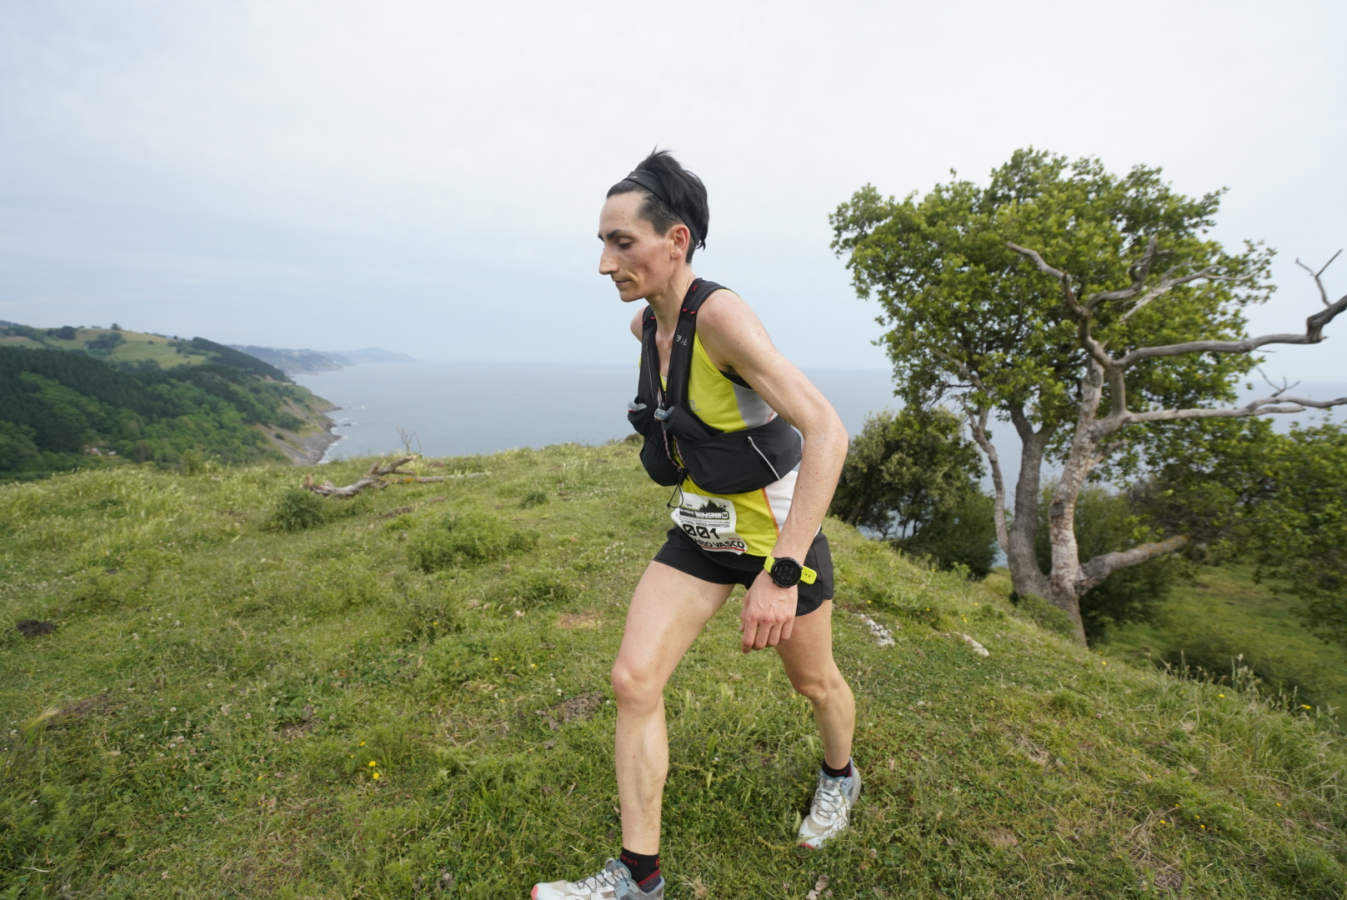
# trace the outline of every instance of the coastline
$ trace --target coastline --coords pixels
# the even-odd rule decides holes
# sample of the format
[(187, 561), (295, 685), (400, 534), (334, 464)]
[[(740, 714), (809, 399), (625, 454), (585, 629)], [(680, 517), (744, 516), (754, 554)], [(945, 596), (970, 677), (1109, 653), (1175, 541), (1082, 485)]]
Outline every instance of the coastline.
[(334, 444), (341, 440), (341, 436), (335, 434), (336, 423), (329, 419), (323, 431), (298, 439), (303, 453), (293, 461), (295, 465), (316, 465), (321, 463), (328, 449)]

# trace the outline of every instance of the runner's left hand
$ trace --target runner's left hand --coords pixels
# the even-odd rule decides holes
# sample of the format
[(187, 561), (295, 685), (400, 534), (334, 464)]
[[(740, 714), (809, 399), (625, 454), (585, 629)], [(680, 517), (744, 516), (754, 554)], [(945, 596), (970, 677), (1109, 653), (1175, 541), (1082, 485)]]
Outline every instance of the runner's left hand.
[(759, 573), (744, 598), (741, 616), (741, 650), (745, 653), (767, 647), (774, 647), (790, 638), (797, 604), (798, 587), (780, 588), (766, 571)]

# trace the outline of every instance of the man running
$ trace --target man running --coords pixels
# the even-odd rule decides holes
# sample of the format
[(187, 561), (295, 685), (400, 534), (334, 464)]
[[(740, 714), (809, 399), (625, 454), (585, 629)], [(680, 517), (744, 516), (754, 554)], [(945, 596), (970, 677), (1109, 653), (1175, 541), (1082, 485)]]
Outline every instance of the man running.
[(850, 756), (855, 718), (853, 694), (833, 659), (831, 628), (833, 577), (829, 546), (820, 529), (847, 452), (848, 436), (835, 410), (808, 379), (777, 351), (754, 312), (734, 292), (696, 277), (690, 265), (695, 249), (704, 247), (709, 217), (706, 190), (700, 180), (665, 151), (654, 153), (609, 190), (599, 218), (600, 274), (612, 278), (622, 302), (647, 301), (630, 326), (642, 345), (641, 375), (628, 418), (645, 439), (640, 458), (654, 481), (673, 487), (672, 528), (635, 589), (611, 679), (617, 707), (615, 759), (622, 829), (622, 851), (598, 873), (574, 882), (535, 884), (533, 900), (648, 900), (665, 896), (659, 856), (662, 796), (669, 767), (663, 690), (677, 664), (737, 583), (747, 587), (741, 614), (741, 651), (774, 647), (795, 690), (811, 700), (824, 751), (811, 809), (797, 835), (800, 845), (816, 849), (847, 826), (861, 783)]

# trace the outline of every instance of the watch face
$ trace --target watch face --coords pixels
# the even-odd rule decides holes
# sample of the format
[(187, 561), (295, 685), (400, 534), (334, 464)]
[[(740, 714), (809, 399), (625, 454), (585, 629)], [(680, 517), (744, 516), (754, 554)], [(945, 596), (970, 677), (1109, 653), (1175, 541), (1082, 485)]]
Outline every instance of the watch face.
[(775, 560), (770, 573), (772, 579), (778, 586), (789, 587), (798, 584), (802, 573), (802, 566), (794, 560), (789, 558), (781, 558)]

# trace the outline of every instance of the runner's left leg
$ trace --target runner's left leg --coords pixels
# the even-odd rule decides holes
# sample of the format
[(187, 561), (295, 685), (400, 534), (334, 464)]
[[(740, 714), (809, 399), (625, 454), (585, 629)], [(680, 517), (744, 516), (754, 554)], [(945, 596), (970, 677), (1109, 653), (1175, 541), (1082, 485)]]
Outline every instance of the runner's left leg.
[(789, 678), (795, 690), (810, 700), (823, 743), (825, 760), (828, 766), (838, 769), (845, 768), (850, 758), (855, 726), (855, 704), (851, 689), (835, 664), (832, 648), (831, 615), (833, 604), (830, 598), (813, 611), (794, 620), (792, 634), (788, 641), (782, 641), (776, 648)]

